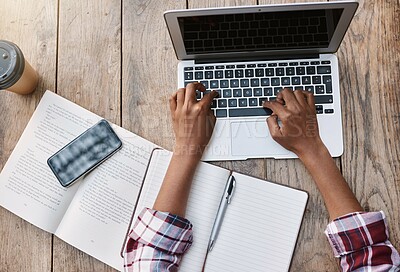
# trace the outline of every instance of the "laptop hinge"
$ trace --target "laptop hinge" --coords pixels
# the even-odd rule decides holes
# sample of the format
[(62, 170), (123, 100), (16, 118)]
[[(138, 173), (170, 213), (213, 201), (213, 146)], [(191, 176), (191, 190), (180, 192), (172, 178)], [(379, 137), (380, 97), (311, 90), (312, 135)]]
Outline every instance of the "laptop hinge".
[(196, 59), (194, 60), (196, 64), (202, 64), (213, 63), (236, 62), (257, 61), (261, 61), (282, 60), (303, 59), (312, 59), (319, 58), (319, 54), (304, 54), (300, 55), (287, 55), (267, 56), (259, 57), (261, 56), (247, 57), (249, 56), (242, 57), (244, 56), (238, 57), (232, 57), (232, 56), (227, 59), (226, 57), (222, 58), (214, 57), (211, 59)]

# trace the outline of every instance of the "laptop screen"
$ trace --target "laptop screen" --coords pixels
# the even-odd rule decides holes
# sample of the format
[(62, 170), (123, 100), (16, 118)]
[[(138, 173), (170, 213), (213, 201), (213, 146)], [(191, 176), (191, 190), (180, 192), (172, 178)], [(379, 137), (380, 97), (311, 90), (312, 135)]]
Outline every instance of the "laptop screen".
[(247, 13), (183, 17), (177, 17), (185, 49), (188, 55), (193, 55), (213, 53), (240, 52), (293, 49), (327, 48), (328, 47), (343, 12), (343, 8), (336, 9), (327, 9), (288, 11)]

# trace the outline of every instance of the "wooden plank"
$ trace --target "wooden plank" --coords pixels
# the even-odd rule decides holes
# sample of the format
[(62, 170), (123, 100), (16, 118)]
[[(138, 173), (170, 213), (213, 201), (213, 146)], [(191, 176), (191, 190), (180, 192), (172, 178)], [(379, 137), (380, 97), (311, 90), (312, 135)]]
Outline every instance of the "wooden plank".
[[(323, 203), (323, 200), (318, 191), (311, 177), (303, 165), (300, 160), (278, 160), (266, 159), (266, 178), (281, 184), (284, 184), (307, 191), (309, 194), (309, 199), (294, 255), (290, 271), (338, 271), (338, 266), (336, 261), (332, 255), (332, 251), (323, 232), (328, 222), (328, 214)], [(258, 4), (275, 4), (284, 3), (315, 2), (311, 0), (303, 1), (287, 0), (280, 1), (268, 0), (260, 0)], [(336, 161), (339, 165), (339, 160)]]
[(162, 1), (152, 0), (147, 2), (138, 1), (124, 2), (123, 13), (123, 37), (122, 90), (122, 125), (129, 130), (167, 149), (172, 150), (174, 142), (174, 136), (171, 124), (169, 111), (168, 98), (177, 88), (177, 61), (163, 17), (163, 12), (170, 9), (186, 9), (186, 1)]
[[(26, 58), (36, 70), (40, 76), (38, 88), (32, 94), (24, 96), (0, 90), (0, 170), (2, 169), (30, 118), (45, 89), (55, 89), (56, 46), (57, 20), (57, 2), (49, 0), (27, 1), (4, 1), (0, 6), (0, 38), (16, 43), (20, 47)], [(6, 210), (0, 207), (0, 266), (2, 271), (51, 271), (52, 242), (51, 235), (32, 225)]]
[(400, 131), (399, 115), (400, 109), (399, 89), (400, 79), (400, 56), (399, 31), (400, 21), (398, 14), (400, 7), (399, 1), (359, 1), (360, 5), (348, 32), (338, 52), (340, 67), (342, 98), (344, 136), (346, 149), (342, 157), (343, 173), (365, 210), (376, 211), (383, 210), (387, 217), (390, 239), (396, 248), (400, 249), (400, 143), (399, 139)]
[[(121, 1), (117, 0), (93, 1), (89, 0), (79, 1), (73, 1), (61, 0), (59, 10), (59, 43), (57, 92), (67, 98), (114, 123), (120, 124), (121, 117), (120, 112), (120, 88), (121, 46)], [(112, 268), (69, 245), (54, 236), (54, 246), (53, 267), (54, 271), (115, 271)]]

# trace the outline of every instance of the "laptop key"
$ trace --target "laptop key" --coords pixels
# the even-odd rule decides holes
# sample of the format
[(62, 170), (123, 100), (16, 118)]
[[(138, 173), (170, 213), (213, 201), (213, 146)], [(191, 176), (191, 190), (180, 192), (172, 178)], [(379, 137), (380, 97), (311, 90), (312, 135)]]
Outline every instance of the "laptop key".
[(315, 104), (326, 104), (333, 103), (333, 96), (331, 95), (318, 95), (314, 96), (315, 100)]
[(229, 81), (227, 80), (220, 80), (220, 88), (228, 88), (229, 86)]
[(233, 97), (242, 97), (242, 89), (233, 89)]
[(195, 73), (195, 79), (198, 80), (204, 79), (203, 78), (203, 72), (198, 72), (200, 71), (196, 72)]
[(290, 85), (290, 78), (288, 77), (282, 77), (281, 80), (282, 85), (287, 85), (285, 86)]
[(270, 87), (266, 88), (263, 89), (264, 93), (264, 96), (272, 96), (273, 94), (273, 89)]
[(184, 71), (192, 71), (193, 69), (193, 67), (184, 67)]
[(283, 87), (275, 87), (274, 90), (274, 95), (276, 95), (283, 90)]
[(271, 81), (271, 85), (274, 86), (279, 86), (280, 84), (280, 78), (272, 78)]
[(249, 98), (249, 106), (257, 106), (257, 98)]
[(264, 75), (264, 69), (255, 69), (255, 75), (258, 77), (263, 77)]
[(213, 79), (213, 71), (206, 71), (205, 74), (205, 79)]
[(295, 68), (293, 67), (287, 67), (286, 70), (286, 75), (295, 75)]
[(324, 86), (323, 85), (319, 85), (315, 87), (315, 93), (318, 94), (324, 94)]
[(311, 77), (309, 76), (303, 76), (302, 79), (302, 83), (303, 85), (310, 84), (311, 84)]
[(328, 60), (329, 61), (321, 61), (321, 64), (328, 64), (332, 63)]
[(184, 79), (187, 80), (193, 80), (193, 72), (185, 72), (184, 75)]
[(237, 107), (237, 99), (229, 99), (228, 102), (228, 106), (231, 107)]
[(225, 98), (228, 98), (232, 96), (232, 90), (230, 89), (223, 89), (222, 92), (223, 95), (221, 95)]
[(266, 76), (274, 76), (274, 69), (272, 68), (266, 68), (265, 71), (266, 72)]
[(270, 84), (270, 79), (268, 78), (262, 78), (261, 81), (261, 86), (269, 86)]
[(307, 74), (307, 75), (311, 75), (315, 74), (315, 67), (313, 66), (309, 66), (306, 68)]
[(218, 107), (221, 108), (226, 108), (227, 106), (227, 100), (225, 99), (220, 99), (216, 100), (218, 101)]
[(234, 79), (230, 80), (230, 87), (232, 88), (236, 87), (239, 87), (239, 80), (237, 79)]
[(252, 69), (245, 69), (245, 76), (248, 77), (254, 77), (254, 70)]
[(252, 87), (257, 87), (261, 84), (260, 83), (258, 78), (253, 78), (253, 80), (252, 78), (250, 82), (251, 86)]
[(299, 75), (305, 75), (305, 67), (296, 67), (296, 74)]
[(251, 97), (252, 95), (252, 89), (250, 88), (247, 88), (243, 89), (243, 96), (246, 97)]
[(216, 70), (215, 73), (215, 78), (218, 79), (224, 78), (223, 77), (223, 70)]
[(325, 111), (325, 114), (330, 114), (334, 113), (334, 110), (332, 109), (325, 109), (324, 113)]
[(245, 98), (241, 98), (243, 99), (239, 99), (239, 107), (247, 107), (247, 99)]
[(217, 107), (217, 103), (216, 100), (213, 100), (211, 103), (211, 108), (213, 109)]
[(276, 76), (284, 76), (284, 68), (276, 68)]
[(209, 87), (208, 81), (200, 81), (201, 84), (205, 86), (206, 89), (210, 88)]
[(262, 96), (262, 89), (260, 88), (254, 88), (253, 92), (254, 90), (254, 96)]
[(314, 86), (305, 86), (305, 90), (310, 92), (314, 93)]
[(264, 97), (266, 98), (259, 98), (259, 106), (263, 106), (264, 101), (268, 101), (268, 98)]
[(216, 117), (227, 117), (227, 110), (225, 109), (217, 109), (216, 112)]
[(317, 69), (317, 74), (330, 74), (331, 72), (331, 67), (329, 66), (318, 66)]
[(291, 82), (292, 80), (292, 85), (300, 85), (301, 84), (300, 77), (292, 77)]
[(304, 90), (304, 87), (302, 86), (295, 86), (295, 88), (293, 89), (298, 90)]
[(212, 89), (219, 88), (219, 84), (218, 80), (211, 80), (210, 83), (210, 88)]
[(312, 83), (315, 84), (321, 84), (322, 80), (321, 82), (321, 76), (312, 76)]
[(266, 108), (238, 108), (236, 109), (229, 109), (229, 116), (232, 117), (238, 117), (257, 116), (268, 116), (272, 114), (272, 112), (270, 109)]
[(240, 86), (243, 87), (249, 87), (249, 79), (241, 79), (240, 82)]
[(236, 78), (240, 78), (244, 77), (244, 71), (241, 69), (237, 69), (239, 70), (235, 70), (235, 76)]
[(233, 78), (233, 70), (225, 70), (225, 78)]

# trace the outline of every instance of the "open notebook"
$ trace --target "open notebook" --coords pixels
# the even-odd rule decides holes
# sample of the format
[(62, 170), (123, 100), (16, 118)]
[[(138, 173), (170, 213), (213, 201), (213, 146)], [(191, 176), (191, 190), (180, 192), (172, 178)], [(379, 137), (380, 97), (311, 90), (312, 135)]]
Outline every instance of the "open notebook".
[[(206, 163), (200, 163), (195, 174), (190, 194), (186, 215), (193, 225), (194, 235), (193, 245), (185, 255), (181, 264), (180, 271), (202, 271), (204, 265), (204, 271), (288, 271), (297, 239), (308, 197), (306, 192), (241, 174)], [(152, 207), (166, 172), (172, 153), (164, 150), (155, 149), (151, 157), (133, 219), (136, 219), (143, 207)], [(207, 249), (210, 235), (227, 180), (230, 175), (234, 175), (236, 182), (236, 188), (231, 201), (228, 207), (217, 239), (213, 250), (207, 254)]]

